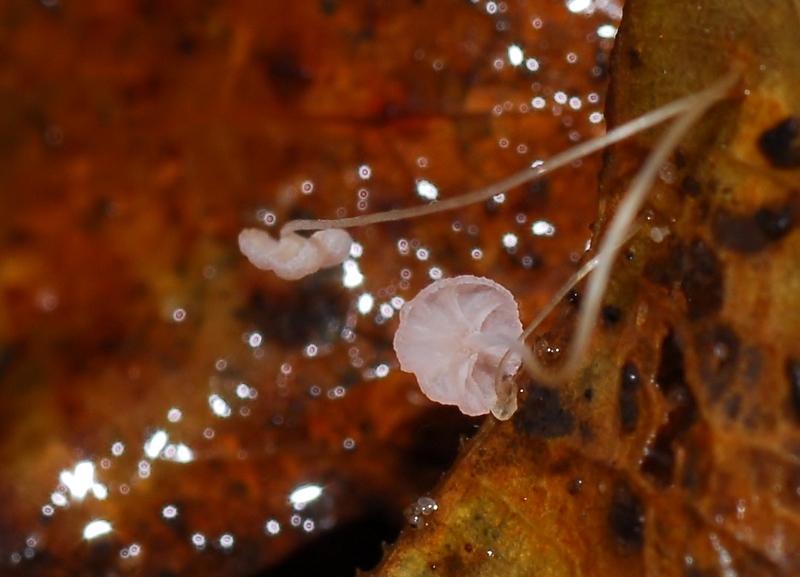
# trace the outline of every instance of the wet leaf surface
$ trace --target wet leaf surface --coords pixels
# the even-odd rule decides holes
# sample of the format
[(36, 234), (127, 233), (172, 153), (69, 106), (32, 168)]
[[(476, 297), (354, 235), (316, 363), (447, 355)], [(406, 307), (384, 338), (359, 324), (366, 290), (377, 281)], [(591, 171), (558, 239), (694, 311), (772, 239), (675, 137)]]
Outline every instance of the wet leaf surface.
[[(153, 575), (352, 574), (354, 565), (369, 566), (380, 557), (379, 543), (396, 535), (405, 508), (431, 487), (454, 458), (461, 435), (473, 433), (478, 422), (425, 401), (410, 376), (400, 373), (390, 345), (399, 306), (437, 276), (466, 273), (491, 276), (518, 296), (528, 319), (573, 269), (595, 214), (597, 158), (535, 187), (453, 214), (353, 231), (358, 247), (347, 265), (292, 284), (253, 269), (236, 250), (236, 235), (243, 226), (277, 227), (290, 218), (350, 215), (425, 202), (420, 189), (446, 197), (487, 184), (601, 131), (607, 39), (597, 37), (598, 26), (617, 23), (613, 12), (573, 15), (561, 4), (311, 2), (271, 4), (161, 3), (143, 1), (91, 6), (55, 2), (5, 6), (0, 16), (2, 72), (0, 81), (0, 379), (0, 573), (14, 575), (138, 574)], [(526, 59), (512, 66), (510, 46), (517, 46)], [(367, 534), (373, 550), (359, 554)]]

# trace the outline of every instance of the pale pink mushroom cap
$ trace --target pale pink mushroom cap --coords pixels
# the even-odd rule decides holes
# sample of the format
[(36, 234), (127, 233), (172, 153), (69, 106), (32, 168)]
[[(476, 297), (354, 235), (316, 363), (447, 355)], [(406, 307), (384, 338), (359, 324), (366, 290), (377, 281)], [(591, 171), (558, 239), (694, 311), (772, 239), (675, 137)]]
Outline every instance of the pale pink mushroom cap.
[[(494, 377), (502, 358), (523, 330), (516, 301), (508, 290), (490, 279), (466, 275), (437, 281), (424, 289), (415, 297), (404, 305), (399, 314), (400, 323), (394, 338), (394, 348), (403, 371), (414, 373), (422, 391), (428, 398), (438, 403), (455, 405), (465, 414), (474, 416), (488, 413), (498, 402)], [(512, 356), (505, 366), (512, 371), (520, 365), (519, 356)]]
[(245, 229), (240, 232), (239, 239), (240, 250), (257, 268), (274, 271), (280, 277), (289, 280), (295, 280), (313, 273), (322, 268), (334, 266), (343, 262), (349, 254), (353, 240), (343, 229), (329, 229), (317, 231), (310, 238), (305, 238), (295, 233), (284, 234), (277, 240), (265, 231), (258, 229)]

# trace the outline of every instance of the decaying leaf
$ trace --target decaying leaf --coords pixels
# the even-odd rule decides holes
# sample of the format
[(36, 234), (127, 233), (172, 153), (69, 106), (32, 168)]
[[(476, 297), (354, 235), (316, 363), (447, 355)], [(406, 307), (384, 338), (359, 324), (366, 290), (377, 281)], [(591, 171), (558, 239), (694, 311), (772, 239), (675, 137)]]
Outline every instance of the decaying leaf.
[[(433, 495), (439, 508), (406, 533), (384, 559), (379, 575), (796, 575), (800, 569), (800, 427), (800, 311), (795, 293), (800, 284), (798, 121), (800, 97), (795, 87), (800, 69), (798, 2), (774, 0), (741, 7), (717, 0), (687, 3), (629, 0), (614, 50), (608, 120), (612, 126), (704, 86), (733, 69), (742, 68), (740, 85), (692, 130), (652, 191), (643, 226), (617, 264), (591, 350), (578, 373), (566, 383), (520, 381), (525, 390), (521, 409), (510, 423), (487, 423)], [(657, 131), (617, 146), (607, 158), (601, 178), (602, 199), (597, 234), (602, 235), (625, 188), (652, 147)], [(538, 355), (555, 365), (569, 341), (578, 302), (564, 303), (553, 329), (535, 343)]]
[[(378, 560), (380, 539), (394, 536), (405, 507), (436, 481), (453, 457), (460, 434), (474, 431), (475, 422), (424, 401), (413, 380), (399, 371), (390, 344), (399, 306), (438, 275), (489, 275), (518, 295), (524, 313), (531, 314), (574, 268), (596, 208), (594, 159), (549, 183), (449, 215), (351, 231), (362, 252), (350, 264), (293, 284), (254, 270), (235, 248), (242, 227), (275, 227), (292, 218), (350, 215), (427, 202), (432, 193), (447, 197), (482, 186), (601, 130), (606, 54), (617, 16), (605, 10), (575, 15), (562, 2), (518, 3), (442, 1), (167, 2), (124, 0), (111, 3), (5, 2), (0, 11), (0, 434), (0, 575), (44, 576), (106, 574), (245, 576), (258, 571), (300, 572), (314, 556), (328, 575)], [(517, 46), (526, 61), (511, 64), (511, 46)]]

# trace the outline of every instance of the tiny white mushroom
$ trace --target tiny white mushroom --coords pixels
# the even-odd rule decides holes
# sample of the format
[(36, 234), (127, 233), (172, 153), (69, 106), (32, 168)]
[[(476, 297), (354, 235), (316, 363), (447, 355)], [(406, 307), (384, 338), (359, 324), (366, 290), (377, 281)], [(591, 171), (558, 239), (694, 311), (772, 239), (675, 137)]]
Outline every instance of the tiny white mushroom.
[(292, 232), (283, 235), (277, 240), (265, 231), (251, 228), (242, 230), (239, 235), (239, 246), (242, 253), (259, 269), (273, 271), (279, 276), (288, 280), (296, 280), (324, 268), (334, 266), (343, 262), (349, 254), (353, 240), (346, 231), (339, 229), (329, 229), (317, 231), (311, 237), (306, 238)]
[[(428, 398), (438, 403), (455, 405), (465, 414), (474, 416), (489, 413), (499, 401), (493, 375), (501, 360), (523, 331), (515, 298), (507, 289), (489, 279), (466, 275), (440, 280), (428, 286), (403, 306), (400, 312), (400, 323), (394, 338), (394, 348), (403, 371), (414, 373), (422, 391)], [(512, 354), (503, 367), (515, 371), (520, 363), (520, 358)]]

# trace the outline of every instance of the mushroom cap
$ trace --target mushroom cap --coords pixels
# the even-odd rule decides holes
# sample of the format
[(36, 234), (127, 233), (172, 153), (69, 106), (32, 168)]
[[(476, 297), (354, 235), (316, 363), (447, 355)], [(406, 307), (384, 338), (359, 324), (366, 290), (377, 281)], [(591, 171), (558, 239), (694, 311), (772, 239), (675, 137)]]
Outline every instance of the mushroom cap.
[(324, 268), (334, 266), (341, 263), (347, 258), (353, 241), (349, 234), (341, 229), (329, 229), (317, 231), (308, 239), (295, 233), (284, 234), (277, 240), (264, 230), (250, 228), (242, 230), (239, 235), (240, 250), (257, 268), (274, 271), (278, 276), (288, 280), (296, 280)]
[[(428, 286), (402, 307), (399, 317), (400, 323), (394, 338), (394, 348), (403, 371), (414, 373), (422, 391), (428, 398), (436, 402), (455, 405), (465, 414), (474, 416), (488, 413), (498, 402), (494, 375), (511, 342), (519, 338), (523, 330), (516, 301), (509, 291), (490, 279), (467, 275), (440, 280)], [(512, 370), (519, 368), (520, 358), (512, 355), (506, 366)]]

